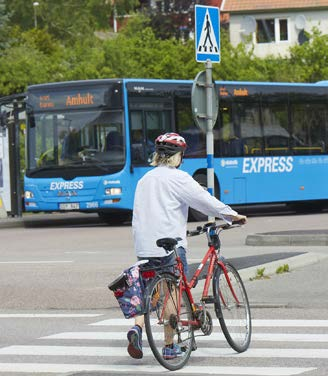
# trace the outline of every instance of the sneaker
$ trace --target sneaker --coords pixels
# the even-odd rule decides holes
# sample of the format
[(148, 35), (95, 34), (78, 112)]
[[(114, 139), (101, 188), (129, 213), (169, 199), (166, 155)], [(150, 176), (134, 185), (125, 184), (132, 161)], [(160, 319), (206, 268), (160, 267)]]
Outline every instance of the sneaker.
[(164, 359), (168, 360), (169, 359), (173, 359), (181, 355), (182, 353), (182, 351), (179, 345), (175, 344), (173, 344), (173, 348), (165, 346), (162, 350), (162, 354)]
[(129, 342), (127, 350), (129, 354), (132, 358), (139, 359), (143, 358), (142, 343), (142, 329), (138, 326), (134, 326), (128, 331), (127, 336), (127, 338)]

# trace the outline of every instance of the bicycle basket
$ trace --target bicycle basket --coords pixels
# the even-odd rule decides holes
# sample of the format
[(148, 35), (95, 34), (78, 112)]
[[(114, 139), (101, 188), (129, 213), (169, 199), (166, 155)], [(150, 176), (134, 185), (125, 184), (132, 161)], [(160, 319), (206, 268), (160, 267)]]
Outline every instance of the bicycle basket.
[(114, 294), (126, 319), (127, 318), (131, 318), (138, 315), (142, 315), (144, 312), (144, 303), (143, 299), (144, 289), (144, 284), (140, 272), (138, 264), (131, 267), (123, 271), (123, 273), (107, 286)]

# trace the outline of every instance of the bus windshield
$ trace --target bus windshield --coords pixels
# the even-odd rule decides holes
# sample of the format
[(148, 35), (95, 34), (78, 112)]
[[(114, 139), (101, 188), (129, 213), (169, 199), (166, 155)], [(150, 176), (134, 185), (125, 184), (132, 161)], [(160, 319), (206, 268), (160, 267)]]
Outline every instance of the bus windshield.
[(52, 169), (56, 170), (72, 168), (80, 168), (84, 166), (100, 165), (108, 167), (112, 167), (123, 168), (125, 161), (125, 140), (123, 128), (123, 114), (121, 110), (113, 111), (98, 111), (94, 111), (44, 112), (30, 113), (28, 117), (28, 164), (27, 168), (30, 174), (34, 175), (41, 171)]

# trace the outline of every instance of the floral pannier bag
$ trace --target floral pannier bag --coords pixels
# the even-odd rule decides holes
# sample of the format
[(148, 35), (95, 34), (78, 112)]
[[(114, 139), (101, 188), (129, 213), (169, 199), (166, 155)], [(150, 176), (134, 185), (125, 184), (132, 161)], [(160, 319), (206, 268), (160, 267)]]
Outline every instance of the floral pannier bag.
[(144, 312), (144, 283), (141, 277), (140, 269), (138, 264), (136, 264), (123, 271), (123, 273), (111, 283), (110, 283), (108, 287), (114, 294), (116, 298), (125, 317), (126, 318), (131, 318), (138, 315), (142, 315)]

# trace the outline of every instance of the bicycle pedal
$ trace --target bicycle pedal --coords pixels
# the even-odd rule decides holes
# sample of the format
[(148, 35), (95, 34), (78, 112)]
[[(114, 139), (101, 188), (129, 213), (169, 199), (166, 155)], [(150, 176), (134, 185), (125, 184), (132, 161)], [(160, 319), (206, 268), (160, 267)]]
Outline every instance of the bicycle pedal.
[(214, 303), (214, 301), (215, 301), (213, 296), (205, 296), (207, 297), (202, 297), (202, 302), (206, 303), (204, 304)]

